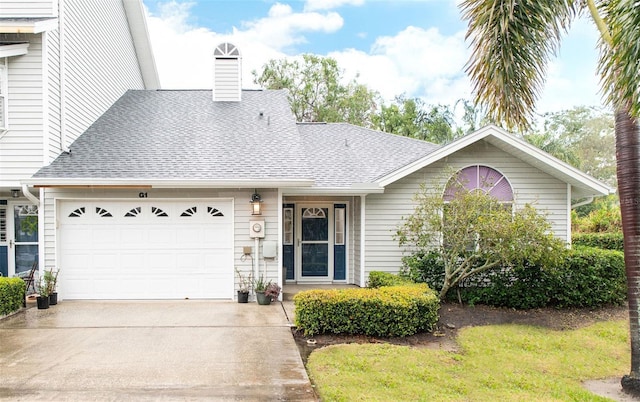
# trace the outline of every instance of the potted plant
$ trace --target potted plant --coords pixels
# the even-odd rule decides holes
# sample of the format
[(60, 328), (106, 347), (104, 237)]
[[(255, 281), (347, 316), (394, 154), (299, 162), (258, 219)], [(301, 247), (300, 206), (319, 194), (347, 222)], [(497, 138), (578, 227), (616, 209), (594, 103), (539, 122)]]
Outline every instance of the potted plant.
[(263, 305), (269, 305), (271, 301), (271, 298), (266, 296), (265, 293), (268, 283), (261, 274), (254, 282), (254, 289), (256, 293), (256, 297), (258, 304)]
[(277, 283), (269, 281), (265, 290), (265, 296), (271, 299), (271, 301), (276, 301), (278, 298), (280, 294), (281, 288)]
[(238, 283), (239, 289), (238, 287), (237, 295), (238, 303), (248, 303), (249, 294), (252, 280), (251, 279), (251, 273), (247, 276), (243, 275), (236, 267), (236, 273), (238, 277)]
[(278, 298), (281, 289), (280, 286), (270, 280), (268, 281), (263, 278), (261, 275), (254, 283), (254, 288), (256, 292), (256, 296), (258, 304), (263, 305), (268, 305), (274, 300)]
[(37, 308), (40, 309), (48, 309), (49, 307), (49, 290), (46, 285), (44, 278), (41, 278), (38, 288), (38, 295), (36, 300), (37, 302)]
[(44, 271), (44, 285), (49, 295), (49, 305), (57, 305), (57, 293), (56, 289), (59, 270), (54, 271), (53, 269)]

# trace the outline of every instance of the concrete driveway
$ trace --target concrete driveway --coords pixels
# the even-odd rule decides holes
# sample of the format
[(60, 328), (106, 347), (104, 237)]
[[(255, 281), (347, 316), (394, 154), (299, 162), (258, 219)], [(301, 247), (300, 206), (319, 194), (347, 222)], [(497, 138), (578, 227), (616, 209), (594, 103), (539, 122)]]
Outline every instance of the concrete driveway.
[(290, 330), (290, 324), (280, 302), (263, 307), (256, 303), (240, 304), (228, 301), (64, 301), (46, 310), (31, 309), (0, 321), (0, 399), (21, 400), (194, 400), (316, 401), (315, 396)]

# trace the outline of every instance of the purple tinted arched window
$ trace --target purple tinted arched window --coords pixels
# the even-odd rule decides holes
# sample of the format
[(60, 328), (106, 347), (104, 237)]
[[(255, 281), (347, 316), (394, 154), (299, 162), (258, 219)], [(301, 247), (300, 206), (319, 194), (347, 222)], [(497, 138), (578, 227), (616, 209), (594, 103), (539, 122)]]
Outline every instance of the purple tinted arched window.
[(513, 202), (513, 192), (510, 184), (504, 175), (496, 170), (486, 166), (480, 165), (473, 165), (461, 170), (450, 179), (445, 190), (444, 197), (444, 201), (451, 201), (459, 191), (482, 191), (494, 197), (502, 202)]

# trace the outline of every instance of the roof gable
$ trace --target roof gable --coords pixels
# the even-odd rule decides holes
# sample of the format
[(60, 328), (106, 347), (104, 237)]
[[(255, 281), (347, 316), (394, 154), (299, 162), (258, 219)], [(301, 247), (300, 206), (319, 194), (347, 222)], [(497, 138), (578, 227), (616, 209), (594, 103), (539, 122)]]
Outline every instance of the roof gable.
[(475, 132), (450, 143), (419, 159), (379, 179), (378, 183), (382, 186), (386, 186), (416, 171), (432, 164), (468, 146), (481, 140), (485, 140), (500, 149), (522, 160), (548, 174), (571, 185), (573, 189), (574, 196), (587, 197), (605, 195), (613, 193), (614, 189), (564, 162), (541, 150), (525, 141), (494, 125), (488, 125)]

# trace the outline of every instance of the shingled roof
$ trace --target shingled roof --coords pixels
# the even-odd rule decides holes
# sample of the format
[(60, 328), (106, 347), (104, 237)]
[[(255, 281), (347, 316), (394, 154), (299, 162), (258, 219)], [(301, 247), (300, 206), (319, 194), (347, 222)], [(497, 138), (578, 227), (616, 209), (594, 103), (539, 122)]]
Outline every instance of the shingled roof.
[(214, 102), (209, 90), (131, 90), (126, 93), (70, 146), (70, 153), (63, 153), (53, 162), (36, 173), (32, 178), (45, 182), (52, 179), (96, 182), (123, 179), (137, 180), (142, 184), (145, 180), (192, 181), (238, 181), (255, 182), (285, 180), (308, 180), (313, 187), (335, 188), (374, 183), (376, 179), (434, 151), (438, 145), (346, 124), (297, 124), (290, 110), (285, 91), (261, 90), (243, 90), (241, 102)]

